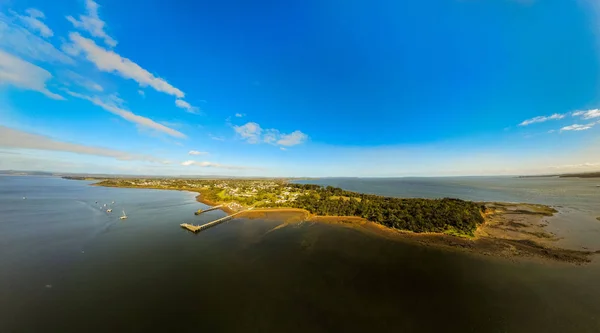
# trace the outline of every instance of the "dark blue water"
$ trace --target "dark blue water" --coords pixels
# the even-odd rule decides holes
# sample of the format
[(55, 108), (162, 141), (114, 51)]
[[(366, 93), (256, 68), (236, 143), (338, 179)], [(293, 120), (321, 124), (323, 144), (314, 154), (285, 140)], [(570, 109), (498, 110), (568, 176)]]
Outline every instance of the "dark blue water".
[[(274, 229), (281, 221), (236, 219), (194, 235), (179, 228), (181, 222), (201, 223), (223, 215), (219, 210), (196, 217), (192, 213), (203, 206), (188, 192), (91, 187), (88, 182), (38, 177), (0, 177), (0, 332), (351, 332), (598, 332), (600, 327), (600, 266), (596, 263), (579, 267), (566, 264), (515, 262), (407, 244), (361, 233), (354, 229), (332, 225), (304, 223)], [(99, 207), (114, 200), (113, 213), (109, 214)], [(117, 217), (124, 208), (129, 218), (123, 221)]]

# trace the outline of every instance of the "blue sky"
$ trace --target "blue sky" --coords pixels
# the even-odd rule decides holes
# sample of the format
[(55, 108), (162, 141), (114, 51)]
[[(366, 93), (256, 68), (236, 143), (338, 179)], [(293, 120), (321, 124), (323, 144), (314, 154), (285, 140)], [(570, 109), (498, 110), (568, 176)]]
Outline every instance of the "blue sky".
[(79, 0), (52, 2), (37, 0), (0, 0), (0, 168), (76, 172), (167, 175), (307, 176), (424, 176), (528, 174), (600, 170), (600, 34), (599, 7), (591, 0), (549, 2), (532, 0), (332, 1), (153, 1)]

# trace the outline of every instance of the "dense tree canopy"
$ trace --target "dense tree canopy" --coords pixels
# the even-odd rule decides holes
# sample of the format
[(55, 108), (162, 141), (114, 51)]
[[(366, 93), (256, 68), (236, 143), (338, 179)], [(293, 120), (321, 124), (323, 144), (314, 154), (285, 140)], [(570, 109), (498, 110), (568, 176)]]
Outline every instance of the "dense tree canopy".
[(385, 197), (375, 195), (355, 193), (338, 188), (313, 185), (292, 184), (288, 185), (298, 189), (303, 193), (294, 201), (276, 204), (272, 206), (303, 208), (317, 215), (332, 216), (358, 216), (390, 227), (417, 232), (455, 232), (461, 234), (472, 235), (477, 225), (483, 222), (481, 211), (486, 208), (475, 203), (461, 200), (448, 198), (440, 199), (409, 199)]

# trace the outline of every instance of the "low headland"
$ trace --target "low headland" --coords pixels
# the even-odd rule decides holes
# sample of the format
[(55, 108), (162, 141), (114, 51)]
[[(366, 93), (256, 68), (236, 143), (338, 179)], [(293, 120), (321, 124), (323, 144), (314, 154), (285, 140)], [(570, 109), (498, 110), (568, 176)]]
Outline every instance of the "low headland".
[[(288, 225), (302, 222), (334, 224), (393, 240), (412, 242), (425, 245), (511, 259), (520, 258), (538, 258), (579, 264), (589, 262), (596, 252), (564, 249), (553, 246), (556, 237), (544, 229), (547, 224), (546, 218), (557, 212), (554, 208), (535, 204), (484, 202), (474, 202), (448, 198), (433, 199), (394, 198), (353, 192), (334, 187), (288, 183), (285, 179), (277, 180), (221, 179), (136, 179), (115, 178), (100, 180), (95, 186), (159, 189), (199, 192), (196, 200), (210, 206), (223, 205), (222, 210), (229, 214), (238, 213), (240, 218), (261, 219), (275, 219), (283, 223), (276, 228), (282, 228)], [(251, 206), (253, 210), (242, 212)]]
[(596, 178), (600, 178), (600, 171), (596, 172), (588, 172), (578, 173), (556, 174), (552, 174), (534, 175), (520, 176), (517, 178), (544, 178), (548, 177), (569, 178), (590, 178), (588, 179)]

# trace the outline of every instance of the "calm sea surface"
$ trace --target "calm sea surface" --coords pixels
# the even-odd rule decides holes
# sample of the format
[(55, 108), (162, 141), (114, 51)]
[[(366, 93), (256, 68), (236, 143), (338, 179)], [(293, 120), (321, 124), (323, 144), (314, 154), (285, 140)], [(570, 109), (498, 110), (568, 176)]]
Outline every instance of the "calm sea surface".
[[(236, 219), (194, 235), (179, 228), (181, 222), (203, 223), (224, 215), (218, 210), (195, 217), (192, 212), (205, 206), (195, 201), (195, 194), (187, 192), (89, 187), (90, 182), (65, 180), (56, 178), (0, 176), (0, 332), (411, 332), (600, 332), (600, 265), (597, 260), (587, 266), (547, 263), (517, 262), (438, 250), (369, 236), (352, 229), (324, 224), (304, 223), (271, 230), (282, 223), (275, 221)], [(456, 197), (473, 200), (534, 202), (558, 206), (561, 214), (548, 220), (552, 231), (578, 241), (565, 241), (565, 245), (600, 249), (600, 230), (595, 216), (600, 216), (600, 190), (593, 181), (576, 179), (445, 178), (441, 179), (330, 179), (310, 181), (357, 191), (404, 197)], [(118, 220), (123, 209), (130, 218)], [(105, 203), (114, 210), (110, 214), (102, 207)]]

